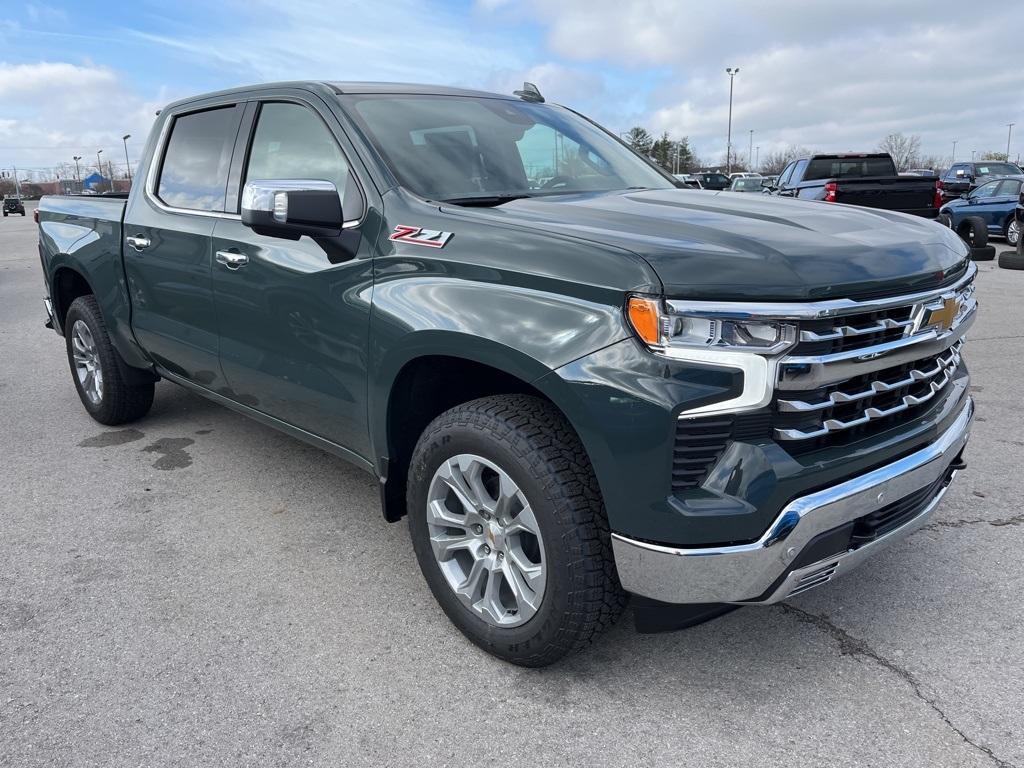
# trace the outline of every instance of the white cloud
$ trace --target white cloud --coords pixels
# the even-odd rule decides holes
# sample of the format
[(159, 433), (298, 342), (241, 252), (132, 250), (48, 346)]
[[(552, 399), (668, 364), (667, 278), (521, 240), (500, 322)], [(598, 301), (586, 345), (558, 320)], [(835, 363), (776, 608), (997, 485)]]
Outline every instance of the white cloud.
[[(638, 120), (655, 130), (689, 135), (701, 153), (710, 158), (724, 154), (728, 104), (727, 66), (738, 66), (733, 117), (734, 142), (745, 148), (751, 127), (763, 152), (792, 142), (832, 150), (873, 148), (886, 132), (920, 133), (926, 153), (949, 154), (953, 139), (960, 139), (958, 153), (1005, 148), (1006, 122), (1024, 122), (1024, 69), (1021, 65), (1019, 30), (1015, 25), (994, 23), (982, 14), (964, 13), (963, 3), (952, 0), (859, 0), (854, 12), (848, 4), (801, 0), (710, 4), (688, 0), (562, 0), (558, 3), (526, 0), (520, 6), (496, 8), (494, 18), (527, 19), (545, 26), (550, 56), (578, 62), (609, 62), (640, 79), (652, 70), (664, 73)], [(626, 122), (609, 127), (627, 128)]]
[(81, 155), (86, 165), (95, 163), (96, 149), (104, 149), (104, 161), (110, 159), (120, 168), (124, 162), (122, 135), (132, 133), (131, 154), (133, 162), (143, 145), (157, 107), (126, 87), (117, 73), (110, 69), (89, 64), (77, 65), (64, 62), (41, 62), (30, 64), (13, 64), (0, 62), (0, 149), (1, 165), (6, 166), (15, 159), (24, 170), (53, 166), (60, 162), (71, 162), (73, 155)]

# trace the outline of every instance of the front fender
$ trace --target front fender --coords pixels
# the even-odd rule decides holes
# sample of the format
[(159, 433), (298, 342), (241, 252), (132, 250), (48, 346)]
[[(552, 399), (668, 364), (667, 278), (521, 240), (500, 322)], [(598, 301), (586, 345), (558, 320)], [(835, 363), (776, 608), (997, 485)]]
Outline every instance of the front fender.
[(456, 357), (482, 364), (531, 384), (564, 364), (630, 336), (619, 303), (611, 304), (533, 289), (436, 275), (379, 281), (374, 290), (371, 326), (369, 405), (373, 445), (377, 456), (386, 456), (388, 401), (398, 375), (409, 362), (424, 356)]

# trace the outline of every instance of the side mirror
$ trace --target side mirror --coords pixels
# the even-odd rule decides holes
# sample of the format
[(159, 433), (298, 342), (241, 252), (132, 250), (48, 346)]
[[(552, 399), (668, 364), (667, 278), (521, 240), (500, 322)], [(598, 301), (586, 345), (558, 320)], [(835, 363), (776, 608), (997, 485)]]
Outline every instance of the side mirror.
[(761, 180), (761, 187), (764, 188), (770, 189), (772, 186), (772, 181), (766, 178)]
[(341, 234), (344, 221), (340, 197), (336, 186), (331, 182), (320, 180), (289, 179), (285, 180), (256, 180), (246, 183), (243, 189), (241, 207), (241, 222), (260, 235), (296, 240), (305, 235), (312, 237), (336, 237)]

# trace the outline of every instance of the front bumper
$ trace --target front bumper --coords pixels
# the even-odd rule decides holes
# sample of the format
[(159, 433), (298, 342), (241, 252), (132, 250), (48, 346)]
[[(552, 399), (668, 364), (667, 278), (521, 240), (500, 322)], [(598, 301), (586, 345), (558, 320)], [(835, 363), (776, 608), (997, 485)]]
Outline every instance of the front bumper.
[[(932, 515), (955, 472), (956, 462), (968, 440), (974, 416), (974, 402), (968, 398), (957, 418), (940, 437), (922, 449), (889, 464), (826, 489), (798, 498), (787, 505), (759, 540), (750, 544), (682, 549), (653, 544), (613, 534), (612, 545), (620, 580), (626, 591), (666, 603), (688, 604), (705, 603), (774, 603), (828, 581), (848, 571), (893, 542), (901, 540), (923, 525)], [(803, 564), (830, 533), (834, 532), (925, 489), (935, 489), (902, 524), (871, 541)]]

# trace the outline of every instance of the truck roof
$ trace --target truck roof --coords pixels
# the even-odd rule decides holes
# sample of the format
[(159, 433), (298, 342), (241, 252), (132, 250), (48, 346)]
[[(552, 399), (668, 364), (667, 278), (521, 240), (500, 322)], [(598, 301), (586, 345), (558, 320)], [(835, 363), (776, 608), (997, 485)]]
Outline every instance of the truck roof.
[(255, 84), (199, 94), (175, 101), (167, 105), (165, 109), (211, 98), (274, 89), (299, 87), (303, 88), (328, 89), (337, 94), (419, 94), (481, 97), (510, 100), (517, 100), (517, 96), (440, 85), (384, 82), (358, 82), (315, 80), (303, 80)]

